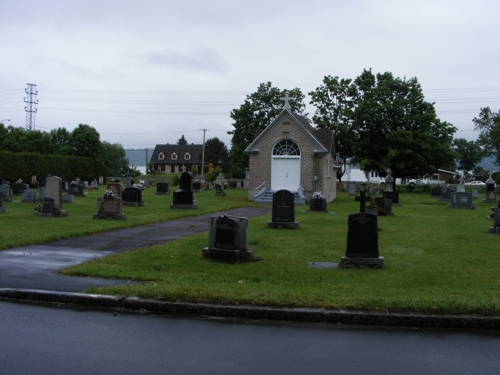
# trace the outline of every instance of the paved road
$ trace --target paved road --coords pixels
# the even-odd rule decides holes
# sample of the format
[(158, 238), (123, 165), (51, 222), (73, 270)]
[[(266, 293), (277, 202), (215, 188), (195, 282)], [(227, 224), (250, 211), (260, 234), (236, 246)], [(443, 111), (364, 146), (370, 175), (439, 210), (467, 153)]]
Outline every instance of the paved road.
[(398, 329), (312, 324), (273, 323), (268, 321), (251, 321), (124, 314), (120, 312), (115, 316), (112, 312), (80, 311), (0, 302), (0, 374), (109, 374), (190, 374), (274, 374), (376, 374), (419, 374), (461, 375), (465, 374), (500, 375), (500, 336), (498, 332)]
[(208, 231), (209, 216), (227, 214), (233, 216), (245, 217), (249, 218), (269, 213), (271, 209), (263, 207), (255, 208), (241, 208), (218, 213), (163, 222), (156, 224), (113, 231), (94, 235), (75, 238), (7, 250), (0, 251), (0, 288), (15, 288), (48, 290), (66, 292), (78, 292), (90, 287), (96, 287), (112, 285), (124, 285), (128, 281), (80, 277), (73, 277), (58, 275), (57, 270), (76, 264), (115, 253), (132, 250), (145, 246), (160, 244), (201, 232)]

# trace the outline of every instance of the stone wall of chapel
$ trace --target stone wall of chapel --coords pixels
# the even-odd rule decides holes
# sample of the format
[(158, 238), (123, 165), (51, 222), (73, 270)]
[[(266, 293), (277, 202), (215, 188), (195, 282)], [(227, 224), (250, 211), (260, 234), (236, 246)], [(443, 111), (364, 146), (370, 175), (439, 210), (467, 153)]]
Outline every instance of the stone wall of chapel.
[[(249, 199), (253, 199), (253, 197), (259, 190), (254, 190), (266, 181), (266, 186), (270, 186), (271, 180), (272, 149), (276, 143), (284, 139), (288, 139), (293, 141), (300, 147), (301, 157), (301, 185), (308, 200), (317, 187), (329, 201), (335, 198), (336, 176), (333, 176), (333, 168), (329, 178), (327, 176), (327, 155), (321, 155), (317, 156), (314, 154), (315, 144), (307, 134), (303, 132), (289, 116), (284, 116), (255, 146), (259, 153), (249, 155), (249, 171), (250, 175), (249, 188)], [(319, 178), (316, 186), (313, 180), (315, 175)]]

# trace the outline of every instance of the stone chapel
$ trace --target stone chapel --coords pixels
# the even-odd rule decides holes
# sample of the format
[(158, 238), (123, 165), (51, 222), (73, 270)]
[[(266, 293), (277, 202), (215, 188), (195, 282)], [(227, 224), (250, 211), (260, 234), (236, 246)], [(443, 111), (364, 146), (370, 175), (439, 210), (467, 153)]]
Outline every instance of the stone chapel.
[(286, 94), (284, 108), (274, 121), (263, 130), (257, 133), (251, 143), (245, 150), (249, 155), (249, 200), (268, 202), (273, 192), (283, 189), (291, 191), (296, 197), (296, 204), (305, 204), (305, 200), (310, 200), (313, 193), (319, 191), (328, 202), (333, 200), (336, 196), (336, 169), (333, 152), (333, 133), (329, 130), (315, 130), (303, 116), (292, 112), (288, 100), (288, 94)]

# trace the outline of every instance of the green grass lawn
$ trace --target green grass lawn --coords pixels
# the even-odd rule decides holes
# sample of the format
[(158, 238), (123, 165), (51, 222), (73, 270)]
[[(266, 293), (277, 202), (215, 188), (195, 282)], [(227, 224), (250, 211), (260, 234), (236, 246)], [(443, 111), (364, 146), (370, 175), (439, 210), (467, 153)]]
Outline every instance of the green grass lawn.
[[(208, 245), (208, 234), (204, 233), (161, 245), (144, 248), (103, 258), (66, 269), (63, 274), (123, 278), (142, 282), (141, 284), (86, 290), (93, 293), (124, 295), (175, 301), (208, 302), (228, 304), (243, 304), (402, 311), (498, 314), (500, 310), (500, 236), (487, 233), (493, 221), (487, 218), (491, 204), (482, 203), (483, 194), (474, 202), (476, 210), (452, 210), (447, 208), (448, 203), (441, 203), (429, 198), (429, 193), (400, 193), (401, 207), (393, 207), (394, 216), (379, 218), (379, 254), (385, 258), (385, 270), (307, 269), (308, 261), (339, 262), (345, 250), (348, 214), (359, 210), (359, 203), (342, 191), (327, 209), (335, 213), (304, 212), (308, 207), (296, 206), (296, 218), (302, 227), (298, 230), (279, 230), (266, 228), (270, 214), (249, 220), (249, 246), (262, 261), (232, 265), (209, 262), (201, 257), (202, 249)], [(213, 191), (196, 194), (200, 207), (195, 211), (173, 210), (167, 208), (172, 198), (158, 197), (150, 189), (145, 191), (145, 207), (124, 209), (128, 218), (123, 222), (92, 219), (97, 193), (91, 191), (87, 198), (75, 198), (75, 205), (64, 205), (70, 216), (66, 218), (36, 218), (30, 204), (6, 203), (7, 213), (0, 216), (3, 239), (6, 222), (10, 227), (9, 246), (42, 242), (50, 236), (59, 238), (151, 222), (173, 219), (181, 215), (200, 214), (253, 203), (246, 201), (246, 191), (228, 190), (228, 197), (214, 197)], [(24, 235), (18, 228), (24, 225)]]

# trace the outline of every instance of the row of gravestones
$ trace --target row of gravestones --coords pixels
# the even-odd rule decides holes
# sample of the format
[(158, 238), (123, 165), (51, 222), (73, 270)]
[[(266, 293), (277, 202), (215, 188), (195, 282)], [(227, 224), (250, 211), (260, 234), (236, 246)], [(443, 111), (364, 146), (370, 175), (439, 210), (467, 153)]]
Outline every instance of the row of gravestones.
[[(378, 243), (378, 215), (364, 211), (365, 198), (363, 190), (360, 201), (360, 213), (349, 214), (346, 251), (341, 260), (341, 268), (369, 268), (380, 269), (384, 267), (384, 258), (379, 256)], [(248, 220), (244, 218), (231, 217), (223, 216), (211, 217), (209, 228), (209, 246), (203, 249), (202, 253), (203, 257), (215, 261), (231, 263), (237, 263), (244, 261), (255, 260), (253, 251), (248, 249), (247, 242)], [(268, 228), (276, 228), (299, 229), (300, 225), (295, 220), (295, 195), (287, 190), (281, 190), (273, 193), (272, 219), (268, 224)], [(336, 267), (337, 263), (332, 263)]]

